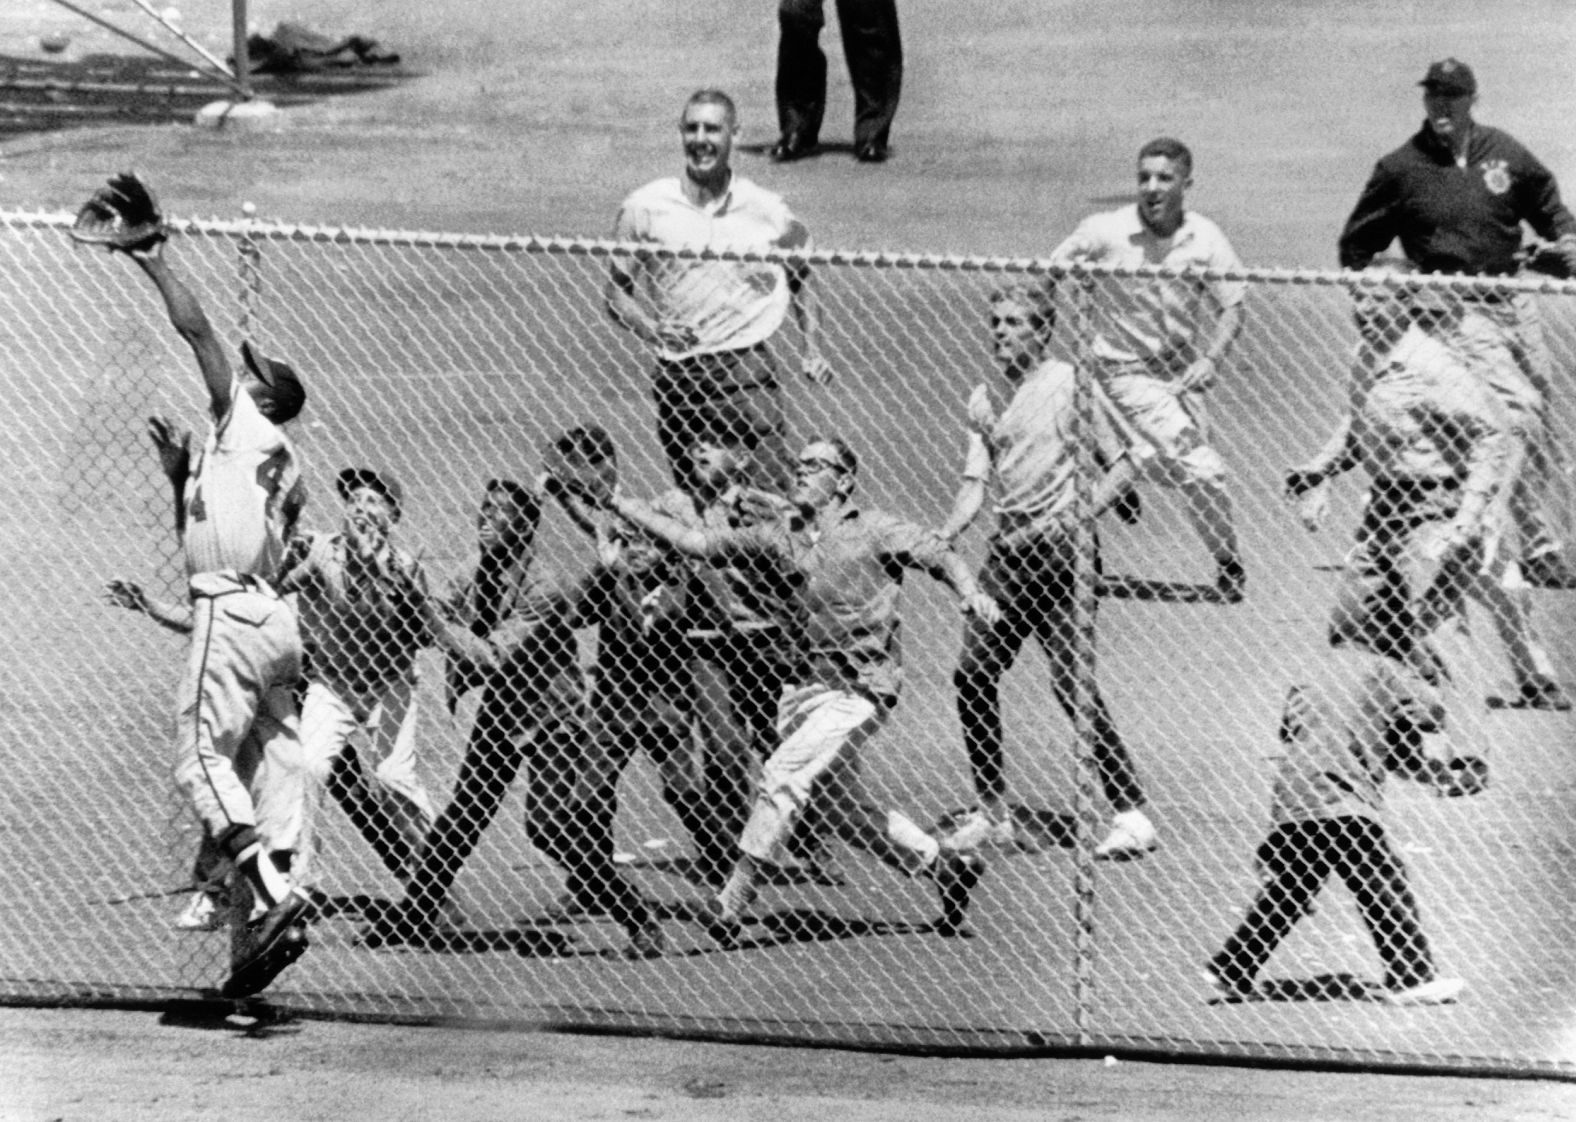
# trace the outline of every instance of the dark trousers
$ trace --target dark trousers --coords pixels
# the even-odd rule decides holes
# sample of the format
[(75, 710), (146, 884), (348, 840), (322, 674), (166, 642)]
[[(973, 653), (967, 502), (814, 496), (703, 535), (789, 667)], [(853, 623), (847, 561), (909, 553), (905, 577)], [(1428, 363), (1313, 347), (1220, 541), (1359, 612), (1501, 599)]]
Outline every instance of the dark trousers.
[[(1050, 661), (1052, 692), (1069, 718), (1073, 716), (1077, 668), (1073, 658), (1073, 605), (1076, 557), (1071, 536), (1035, 537), (1008, 545), (993, 540), (979, 579), (982, 590), (993, 596), (1002, 610), (1002, 621), (992, 626), (971, 615), (966, 623), (961, 658), (954, 677), (958, 711), (977, 794), (998, 799), (1005, 794), (1003, 734), (998, 683), (1032, 634)], [(1092, 694), (1093, 754), (1106, 798), (1118, 812), (1141, 807), (1146, 801), (1129, 752), (1097, 686)]]
[(1406, 871), (1378, 822), (1354, 816), (1287, 823), (1274, 828), (1257, 853), (1268, 876), (1238, 928), (1212, 961), (1218, 975), (1231, 982), (1250, 983), (1286, 935), (1304, 914), (1331, 874), (1339, 875), (1354, 897), (1386, 969), (1386, 986), (1398, 990), (1433, 980), (1434, 967), (1430, 945), (1421, 929), (1418, 909), (1408, 883)]
[(677, 485), (688, 490), (694, 488), (689, 453), (695, 439), (715, 434), (719, 410), (733, 415), (750, 428), (755, 443), (753, 484), (783, 494), (792, 483), (793, 459), (789, 450), (776, 361), (764, 344), (754, 347), (699, 356), (677, 362), (662, 361), (652, 381), (658, 420), (658, 438)]
[[(855, 148), (873, 144), (886, 145), (900, 97), (903, 66), (902, 48), (895, 0), (837, 0), (836, 8), (855, 100)], [(781, 135), (799, 137), (805, 144), (817, 142), (824, 115), (827, 80), (827, 60), (817, 41), (824, 22), (824, 0), (781, 0), (779, 8), (780, 35), (775, 88)]]
[(631, 929), (650, 922), (649, 909), (638, 891), (614, 863), (610, 816), (582, 812), (572, 797), (585, 731), (578, 719), (536, 724), (522, 715), (522, 701), (506, 686), (489, 686), (481, 701), (451, 800), (430, 831), (422, 857), (407, 886), (407, 900), (422, 916), (434, 917), (484, 831), (490, 825), (529, 754), (530, 774), (526, 814), (528, 839), (562, 867), (577, 896)]

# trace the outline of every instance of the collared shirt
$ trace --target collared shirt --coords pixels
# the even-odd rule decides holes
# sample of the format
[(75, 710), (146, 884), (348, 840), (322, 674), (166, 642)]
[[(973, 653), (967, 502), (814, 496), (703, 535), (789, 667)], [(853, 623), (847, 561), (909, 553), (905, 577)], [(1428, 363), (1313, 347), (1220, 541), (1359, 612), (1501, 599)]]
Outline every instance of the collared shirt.
[(1388, 770), (1385, 762), (1389, 747), (1386, 732), (1393, 713), (1402, 705), (1419, 710), (1436, 722), (1444, 718), (1439, 694), (1400, 662), (1351, 646), (1328, 651), (1314, 676), (1290, 689), (1279, 729), (1285, 753), (1273, 785), (1271, 820), (1276, 825), (1349, 816), (1376, 820), (1382, 808), (1382, 784)]
[[(1201, 332), (1225, 309), (1242, 304), (1247, 282), (1153, 277), (1100, 278), (1096, 297), (1090, 305), (1090, 351), (1095, 358), (1109, 363), (1142, 363), (1178, 372), (1200, 356)], [(1089, 216), (1051, 253), (1052, 262), (1065, 265), (1081, 262), (1131, 268), (1147, 265), (1183, 268), (1241, 269), (1241, 263), (1219, 226), (1195, 211), (1186, 211), (1179, 229), (1169, 237), (1160, 237), (1141, 222), (1136, 204)]]
[(292, 522), (304, 498), (299, 461), (289, 438), (260, 412), (251, 396), (235, 378), (231, 386), (231, 406), (225, 417), (217, 419), (186, 482), (183, 499), (187, 519), (183, 544), (188, 575), (226, 570), (272, 580), (283, 559)]
[(867, 511), (845, 505), (819, 532), (788, 517), (748, 527), (707, 531), (707, 553), (715, 558), (733, 554), (774, 572), (774, 580), (797, 586), (801, 616), (791, 625), (790, 638), (798, 653), (796, 672), (804, 677), (894, 700), (900, 689), (902, 677), (899, 602), (904, 570), (922, 569), (939, 578), (948, 548), (932, 531), (880, 511)]
[[(1052, 534), (1064, 532), (1071, 523), (1076, 496), (1077, 462), (1072, 436), (1075, 413), (1076, 376), (1072, 365), (1048, 358), (1026, 375), (987, 437), (971, 431), (963, 478), (995, 484), (995, 509), (1002, 528)], [(1109, 463), (1121, 455), (1121, 446), (1103, 410), (1093, 409), (1096, 445)]]
[[(689, 326), (699, 338), (694, 348), (686, 350), (659, 349), (659, 357), (673, 362), (711, 353), (748, 348), (765, 341), (780, 327), (791, 303), (791, 289), (786, 268), (778, 263), (669, 259), (645, 256), (615, 262), (615, 269), (635, 279), (637, 294), (655, 309), (660, 318)], [(624, 201), (614, 226), (615, 239), (648, 243), (662, 248), (747, 253), (783, 248), (809, 249), (809, 239), (780, 196), (735, 173), (725, 194), (714, 202), (698, 205), (687, 196), (678, 177), (659, 179), (635, 191)]]
[(387, 542), (371, 559), (357, 556), (342, 533), (299, 534), (292, 542), (277, 589), (283, 594), (298, 593), (303, 642), (310, 654), (311, 677), (359, 692), (375, 692), (411, 672), (417, 652), (432, 641), (419, 601), (427, 595), (427, 578), (419, 562), (407, 552)]
[(1448, 347), (1413, 324), (1389, 350), (1364, 354), (1357, 363), (1352, 389), (1352, 423), (1350, 440), (1361, 463), (1377, 478), (1459, 482), (1465, 490), (1491, 495), (1502, 486), (1511, 451), (1508, 416), (1490, 389), (1455, 357)]
[(1515, 255), (1521, 244), (1521, 224), (1524, 220), (1545, 240), (1576, 233), (1576, 219), (1561, 201), (1555, 178), (1522, 144), (1501, 130), (1474, 123), (1468, 140), (1465, 166), (1458, 166), (1450, 143), (1436, 136), (1428, 125), (1378, 162), (1338, 240), (1340, 266), (1361, 269), (1398, 238), (1407, 257), (1424, 272), (1507, 275), (1518, 270)]

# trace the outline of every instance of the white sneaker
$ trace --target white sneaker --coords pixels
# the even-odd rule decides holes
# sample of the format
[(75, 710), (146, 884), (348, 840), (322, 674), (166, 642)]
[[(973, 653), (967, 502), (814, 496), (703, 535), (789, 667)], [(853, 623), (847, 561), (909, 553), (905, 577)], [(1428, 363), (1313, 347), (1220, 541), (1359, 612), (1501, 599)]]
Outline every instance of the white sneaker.
[(962, 817), (952, 831), (940, 840), (944, 848), (962, 851), (970, 851), (985, 847), (1006, 847), (1014, 845), (1017, 839), (1015, 825), (1011, 817), (999, 822), (993, 820), (980, 808), (975, 808)]
[(1384, 1003), (1397, 1006), (1429, 1006), (1455, 1003), (1465, 988), (1464, 979), (1442, 977), (1404, 989), (1383, 991), (1378, 998)]
[(184, 931), (218, 931), (222, 925), (217, 897), (207, 890), (199, 889), (192, 894), (185, 907), (174, 921), (173, 925), (176, 929)]
[(1113, 818), (1111, 830), (1104, 840), (1096, 847), (1094, 855), (1097, 860), (1130, 860), (1140, 858), (1158, 846), (1156, 831), (1153, 825), (1141, 809), (1117, 813)]

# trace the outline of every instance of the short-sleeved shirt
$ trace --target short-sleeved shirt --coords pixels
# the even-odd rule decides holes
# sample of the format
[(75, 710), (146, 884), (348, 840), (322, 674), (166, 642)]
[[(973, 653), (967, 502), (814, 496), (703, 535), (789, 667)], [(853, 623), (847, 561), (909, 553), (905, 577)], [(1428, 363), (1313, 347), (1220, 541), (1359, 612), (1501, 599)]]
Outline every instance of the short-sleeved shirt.
[[(995, 506), (1000, 530), (1050, 534), (1062, 533), (1072, 524), (1077, 484), (1077, 456), (1072, 438), (1076, 403), (1076, 378), (1074, 368), (1064, 362), (1047, 359), (1026, 375), (987, 436), (971, 431), (963, 478), (995, 484)], [(1104, 412), (1096, 408), (1093, 412), (1096, 444), (1107, 463), (1116, 461), (1122, 448)]]
[(234, 379), (231, 389), (231, 405), (226, 415), (216, 421), (187, 480), (183, 500), (187, 519), (183, 542), (188, 576), (218, 570), (273, 579), (284, 557), (291, 519), (304, 494), (298, 457), (290, 441), (277, 426), (262, 415), (250, 394)]
[(1414, 325), (1390, 348), (1359, 361), (1353, 387), (1352, 438), (1360, 463), (1376, 478), (1454, 482), (1488, 496), (1502, 486), (1510, 453), (1509, 418), (1489, 387), (1460, 362), (1447, 346)]
[(387, 542), (371, 559), (358, 556), (342, 534), (313, 533), (295, 537), (277, 587), (281, 593), (297, 593), (303, 641), (310, 655), (311, 677), (362, 692), (377, 691), (411, 672), (418, 651), (432, 641), (419, 604), (427, 594), (427, 580), (421, 565), (407, 552)]
[(797, 584), (801, 613), (792, 634), (795, 657), (791, 674), (841, 687), (855, 688), (880, 698), (895, 700), (902, 682), (901, 624), (898, 610), (904, 570), (921, 569), (939, 577), (948, 548), (932, 531), (883, 512), (846, 506), (818, 533), (790, 518), (724, 531), (707, 531), (708, 550), (713, 557), (735, 554), (778, 570), (776, 579)]
[[(1246, 295), (1246, 282), (1153, 277), (1104, 278), (1090, 312), (1090, 353), (1099, 361), (1120, 364), (1140, 363), (1177, 371), (1200, 356), (1200, 337), (1210, 321), (1224, 309), (1240, 305)], [(1160, 237), (1141, 222), (1136, 203), (1119, 209), (1090, 215), (1051, 253), (1052, 262), (1067, 265), (1078, 261), (1124, 268), (1150, 266), (1241, 269), (1241, 262), (1217, 224), (1197, 212), (1187, 211), (1178, 230), (1169, 237)]]
[[(689, 350), (659, 349), (660, 358), (676, 362), (702, 355), (748, 348), (765, 341), (781, 326), (792, 300), (787, 269), (780, 263), (644, 258), (616, 261), (614, 268), (636, 280), (637, 292), (662, 316), (693, 328), (699, 341)], [(663, 248), (743, 253), (810, 247), (807, 237), (781, 197), (734, 173), (726, 194), (712, 203), (697, 206), (686, 194), (678, 177), (659, 179), (635, 191), (624, 201), (613, 230), (617, 240), (642, 242)]]
[(1576, 219), (1562, 202), (1553, 174), (1514, 138), (1499, 129), (1473, 123), (1464, 160), (1458, 165), (1452, 146), (1426, 126), (1378, 162), (1339, 238), (1338, 249), (1341, 267), (1363, 268), (1398, 238), (1408, 259), (1428, 273), (1503, 275), (1517, 272), (1523, 220), (1546, 240), (1576, 233)]
[(1382, 808), (1382, 784), (1387, 771), (1387, 728), (1395, 712), (1405, 706), (1437, 723), (1443, 716), (1439, 695), (1400, 662), (1353, 647), (1329, 650), (1316, 673), (1289, 691), (1279, 733), (1285, 752), (1274, 783), (1271, 818), (1274, 825), (1351, 816), (1376, 820)]

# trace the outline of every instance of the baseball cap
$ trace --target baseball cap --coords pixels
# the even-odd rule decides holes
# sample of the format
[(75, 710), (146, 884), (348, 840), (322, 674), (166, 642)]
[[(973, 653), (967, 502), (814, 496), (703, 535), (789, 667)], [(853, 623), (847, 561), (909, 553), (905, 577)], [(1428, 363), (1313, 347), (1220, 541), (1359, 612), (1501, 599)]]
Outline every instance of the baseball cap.
[(1424, 78), (1419, 84), (1430, 92), (1449, 97), (1472, 95), (1478, 91), (1474, 73), (1468, 65), (1452, 57), (1431, 64)]
[(272, 419), (279, 423), (284, 423), (296, 417), (304, 406), (306, 394), (298, 376), (289, 365), (262, 355), (250, 341), (243, 341), (241, 351), (247, 370), (269, 389), (275, 405), (275, 415)]
[(353, 492), (360, 489), (370, 489), (383, 495), (391, 505), (393, 521), (399, 521), (402, 511), (403, 491), (396, 479), (372, 469), (363, 467), (344, 468), (338, 475), (336, 485), (338, 492), (342, 499), (348, 500)]

